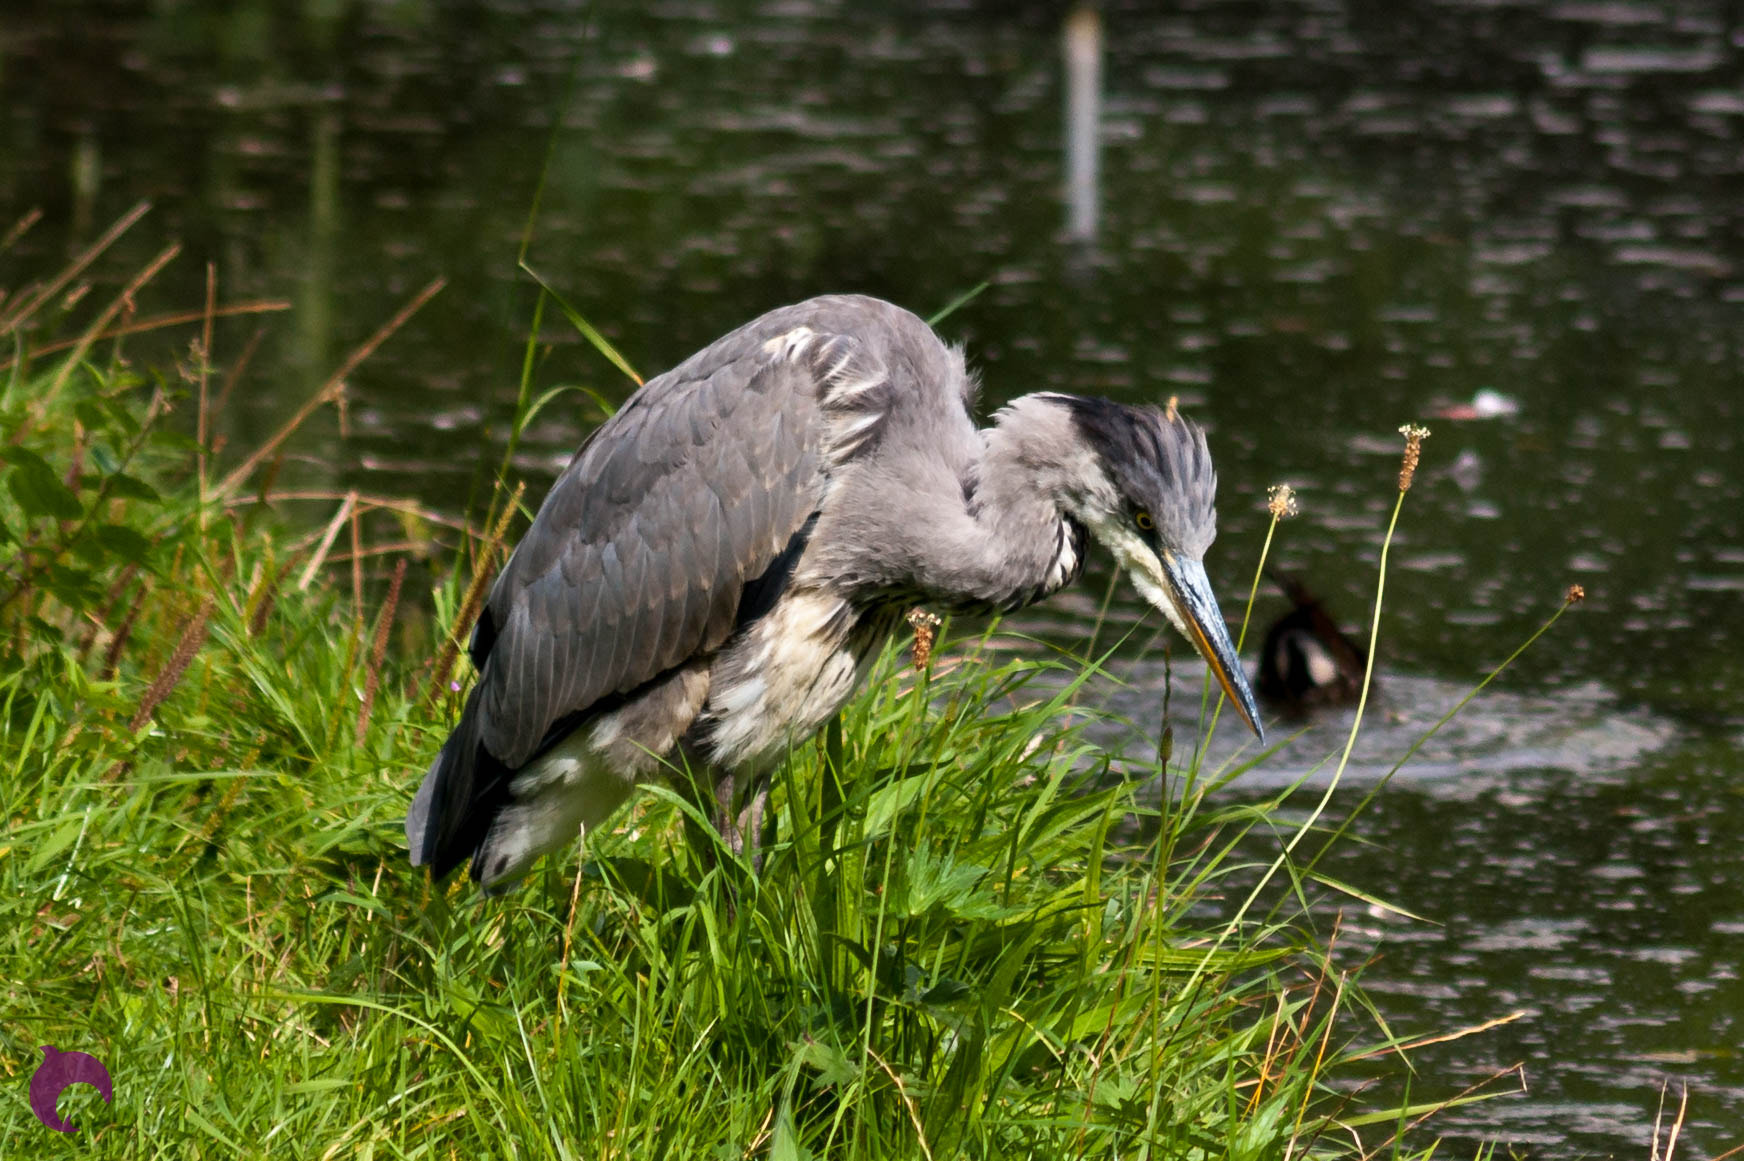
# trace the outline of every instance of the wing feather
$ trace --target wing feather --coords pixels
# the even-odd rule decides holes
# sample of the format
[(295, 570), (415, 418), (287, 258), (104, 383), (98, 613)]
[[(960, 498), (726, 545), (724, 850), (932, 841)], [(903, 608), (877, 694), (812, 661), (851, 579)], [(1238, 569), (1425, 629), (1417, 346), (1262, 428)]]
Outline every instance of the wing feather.
[(512, 770), (531, 758), (555, 722), (611, 694), (628, 692), (695, 653), (719, 647), (732, 630), (744, 583), (760, 575), (816, 506), (823, 492), (818, 449), (827, 437), (814, 370), (804, 361), (773, 361), (755, 348), (702, 378), (654, 380), (587, 444), (558, 482), (491, 593), (488, 606), (500, 630), (480, 676), (480, 739), (492, 755)]

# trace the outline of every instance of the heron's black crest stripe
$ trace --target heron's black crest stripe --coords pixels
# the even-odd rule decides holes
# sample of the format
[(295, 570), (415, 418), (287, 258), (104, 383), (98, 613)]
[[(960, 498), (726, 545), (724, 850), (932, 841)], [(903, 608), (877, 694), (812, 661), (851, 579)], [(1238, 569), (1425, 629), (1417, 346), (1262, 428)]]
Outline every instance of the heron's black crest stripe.
[(1133, 508), (1151, 510), (1161, 528), (1178, 540), (1177, 546), (1197, 556), (1214, 536), (1215, 474), (1201, 428), (1184, 418), (1168, 416), (1154, 407), (1134, 407), (1099, 398), (1057, 395), (1050, 397), (1067, 409), (1081, 437), (1100, 459), (1107, 474)]
[(1171, 452), (1173, 444), (1186, 442), (1167, 433), (1170, 427), (1185, 426), (1179, 421), (1172, 423), (1155, 409), (1132, 407), (1102, 398), (1060, 395), (1055, 397), (1067, 407), (1081, 436), (1096, 452), (1114, 475), (1120, 467), (1137, 463), (1154, 464), (1166, 483), (1173, 483), (1179, 466)]

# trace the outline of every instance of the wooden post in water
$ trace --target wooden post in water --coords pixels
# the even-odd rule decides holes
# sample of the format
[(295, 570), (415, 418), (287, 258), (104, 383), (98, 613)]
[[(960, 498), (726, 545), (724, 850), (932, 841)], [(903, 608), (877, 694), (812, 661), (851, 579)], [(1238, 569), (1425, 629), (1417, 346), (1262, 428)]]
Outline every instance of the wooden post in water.
[(1096, 237), (1099, 215), (1099, 169), (1102, 32), (1100, 12), (1087, 3), (1074, 9), (1065, 20), (1062, 43), (1066, 75), (1066, 99), (1065, 122), (1067, 233), (1074, 240), (1088, 242)]

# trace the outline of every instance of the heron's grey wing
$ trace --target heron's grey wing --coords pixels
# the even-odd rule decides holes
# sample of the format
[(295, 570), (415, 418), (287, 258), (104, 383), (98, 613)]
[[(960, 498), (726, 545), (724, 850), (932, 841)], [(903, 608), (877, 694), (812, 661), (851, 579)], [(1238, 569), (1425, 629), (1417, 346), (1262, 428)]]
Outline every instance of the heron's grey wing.
[(886, 395), (872, 386), (889, 380), (878, 348), (846, 333), (895, 309), (844, 303), (826, 334), (806, 325), (823, 321), (812, 303), (771, 312), (645, 385), (587, 441), (547, 497), (486, 602), (470, 651), (481, 675), (407, 814), (406, 831), (414, 862), (429, 864), (437, 879), (474, 854), (509, 798), (511, 776), (553, 738), (554, 727), (725, 643), (742, 619), (766, 609), (771, 594), (749, 586), (795, 543), (822, 502), (831, 476), (878, 438), (872, 418)]
[(510, 770), (534, 756), (554, 724), (613, 694), (628, 692), (679, 663), (720, 646), (733, 631), (744, 585), (762, 574), (818, 506), (823, 490), (825, 425), (821, 419), (814, 371), (809, 360), (774, 360), (756, 345), (712, 368), (685, 368), (649, 383), (590, 439), (554, 487), (493, 590), (486, 607), (490, 623), (477, 703), (480, 742)]

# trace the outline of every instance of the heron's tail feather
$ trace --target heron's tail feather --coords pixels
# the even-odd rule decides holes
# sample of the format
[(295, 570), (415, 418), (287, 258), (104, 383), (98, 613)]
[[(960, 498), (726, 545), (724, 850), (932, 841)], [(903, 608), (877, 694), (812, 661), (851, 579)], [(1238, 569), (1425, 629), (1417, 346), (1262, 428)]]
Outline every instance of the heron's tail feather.
[(405, 832), (412, 865), (431, 867), (432, 877), (439, 881), (476, 854), (496, 818), (509, 802), (508, 783), (512, 773), (491, 755), (481, 743), (475, 690), (468, 698), (459, 721), (432, 764), (414, 798), (405, 821)]
[(593, 749), (590, 729), (572, 730), (513, 773), (511, 792), (493, 812), (487, 829), (472, 855), (471, 875), (488, 892), (501, 891), (520, 879), (544, 855), (574, 843), (578, 837), (602, 825), (627, 800), (635, 785), (634, 775), (615, 768)]
[(406, 816), (404, 826), (410, 860), (413, 866), (424, 866), (430, 861), (427, 849), (427, 839), (431, 802), (442, 760), (440, 754), (421, 782)]
[(614, 770), (592, 750), (590, 731), (569, 720), (554, 729), (551, 741), (521, 767), (510, 770), (483, 745), (475, 692), (416, 793), (404, 824), (412, 864), (428, 867), (438, 882), (470, 859), (472, 877), (488, 892), (504, 889), (522, 877), (539, 857), (574, 841), (579, 832), (600, 826), (628, 797), (636, 782), (631, 774)]

